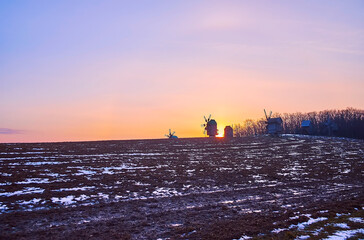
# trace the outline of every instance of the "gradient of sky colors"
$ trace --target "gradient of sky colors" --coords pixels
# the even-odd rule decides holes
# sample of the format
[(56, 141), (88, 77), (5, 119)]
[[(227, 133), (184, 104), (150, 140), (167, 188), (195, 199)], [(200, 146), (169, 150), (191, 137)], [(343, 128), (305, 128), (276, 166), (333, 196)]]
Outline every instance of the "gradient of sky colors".
[(149, 0), (127, 1), (67, 1), (27, 1), (5, 0), (0, 2), (0, 142), (20, 142), (160, 138), (171, 128), (176, 131), (179, 137), (195, 137), (202, 136), (203, 115), (212, 114), (218, 123), (220, 131), (228, 124), (242, 122), (245, 118), (262, 118), (264, 108), (277, 112), (302, 112), (351, 107), (364, 108), (364, 0), (318, 0), (196, 1), (155, 1)]

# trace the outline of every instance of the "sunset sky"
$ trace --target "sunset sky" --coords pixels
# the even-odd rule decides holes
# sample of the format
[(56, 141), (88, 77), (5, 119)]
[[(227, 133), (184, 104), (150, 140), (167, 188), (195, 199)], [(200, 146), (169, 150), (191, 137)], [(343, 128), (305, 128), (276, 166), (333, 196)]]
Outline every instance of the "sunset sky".
[(263, 108), (277, 112), (304, 112), (351, 107), (364, 109), (364, 0), (337, 0), (217, 1), (169, 0), (93, 1), (29, 1), (5, 0), (0, 2), (0, 142), (26, 142), (162, 138), (172, 127), (178, 137), (203, 137), (203, 116), (211, 114), (216, 120), (220, 131), (228, 124), (239, 123), (248, 118), (256, 119), (264, 116)]

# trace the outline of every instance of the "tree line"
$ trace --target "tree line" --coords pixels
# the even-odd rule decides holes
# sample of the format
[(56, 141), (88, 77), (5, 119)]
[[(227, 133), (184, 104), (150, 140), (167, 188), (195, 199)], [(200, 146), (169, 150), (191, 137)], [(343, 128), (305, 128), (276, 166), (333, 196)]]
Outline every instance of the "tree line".
[[(342, 110), (326, 110), (318, 112), (299, 113), (301, 112), (293, 113), (277, 113), (273, 114), (272, 118), (281, 117), (283, 121), (283, 129), (282, 133), (287, 134), (304, 134), (328, 136), (346, 137), (353, 138), (364, 139), (364, 110), (350, 108)], [(249, 119), (245, 120), (242, 124), (235, 124), (233, 127), (235, 136), (237, 137), (259, 135), (266, 133), (266, 118), (256, 119), (257, 120)], [(310, 124), (309, 131), (301, 126), (303, 120), (309, 120)]]

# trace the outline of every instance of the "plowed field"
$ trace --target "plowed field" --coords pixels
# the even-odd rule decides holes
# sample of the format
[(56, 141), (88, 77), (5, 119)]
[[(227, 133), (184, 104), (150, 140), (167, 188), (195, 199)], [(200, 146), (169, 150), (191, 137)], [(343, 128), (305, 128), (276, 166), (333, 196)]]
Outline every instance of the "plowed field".
[(9, 144), (0, 144), (0, 238), (9, 239), (77, 239), (81, 238), (110, 239), (246, 239), (250, 237), (268, 237), (289, 238), (290, 225), (303, 222), (302, 216), (328, 217), (345, 211), (362, 217), (364, 202), (364, 142), (360, 140), (286, 135), (275, 138), (266, 136), (252, 137), (231, 140), (199, 138), (193, 139), (177, 139), (55, 143)]

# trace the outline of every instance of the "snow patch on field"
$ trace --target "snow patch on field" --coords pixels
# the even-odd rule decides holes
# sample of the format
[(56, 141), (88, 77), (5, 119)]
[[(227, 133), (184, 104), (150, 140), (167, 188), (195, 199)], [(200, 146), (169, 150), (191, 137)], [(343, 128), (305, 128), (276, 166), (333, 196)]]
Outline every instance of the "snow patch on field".
[(333, 224), (333, 226), (338, 227), (344, 229), (350, 229), (350, 227), (346, 224), (348, 223), (335, 223), (337, 224)]
[(362, 223), (364, 223), (364, 222), (363, 218), (357, 217), (352, 217), (350, 218), (347, 219), (353, 222)]
[(308, 235), (302, 235), (298, 237), (294, 240), (303, 240), (308, 239), (311, 237)]
[(51, 173), (45, 173), (41, 175), (52, 177), (58, 178), (59, 177), (64, 177), (68, 175), (65, 174)]
[(86, 195), (83, 194), (78, 197), (74, 199), (78, 201), (83, 201), (89, 199), (90, 197)]
[(319, 218), (315, 218), (317, 219), (310, 218), (307, 222), (299, 223), (296, 225), (292, 225), (288, 228), (292, 228), (296, 227), (300, 230), (304, 229), (307, 226), (317, 222), (326, 220), (329, 219), (325, 217), (321, 217)]
[(18, 191), (12, 192), (8, 192), (0, 193), (0, 196), (10, 197), (12, 196), (19, 195), (30, 194), (39, 193), (43, 193), (44, 191), (44, 189), (40, 188), (32, 187), (28, 187)]
[(139, 186), (149, 186), (152, 184), (139, 182), (134, 182), (134, 185)]
[(335, 232), (334, 235), (328, 237), (323, 240), (344, 240), (354, 236), (357, 234), (364, 234), (364, 229), (357, 229), (355, 230), (346, 230)]
[(38, 183), (38, 184), (41, 183), (50, 183), (49, 179), (47, 178), (29, 178), (25, 179), (25, 181), (17, 182), (14, 184), (23, 184)]
[(1, 176), (6, 176), (4, 177), (8, 176), (12, 176), (12, 174), (6, 173), (0, 173)]
[(52, 191), (58, 191), (56, 192), (63, 191), (85, 191), (90, 189), (94, 189), (96, 187), (94, 186), (86, 186), (84, 187), (65, 188), (62, 188), (54, 190)]
[(59, 197), (52, 197), (51, 199), (53, 203), (58, 203), (66, 205), (71, 205), (69, 204), (77, 203), (72, 199), (76, 198), (74, 196), (70, 195), (66, 197), (57, 198)]
[(169, 188), (165, 187), (159, 187), (161, 188), (156, 188), (156, 190), (154, 190), (152, 194), (156, 196), (163, 197), (161, 196), (165, 196), (178, 195), (178, 191), (177, 193), (176, 189)]
[(110, 172), (111, 168), (107, 167), (105, 168), (104, 169), (102, 173), (103, 174), (113, 174), (115, 173), (111, 171)]
[(64, 164), (67, 162), (63, 162), (55, 161), (53, 162), (45, 161), (43, 162), (27, 162), (23, 164), (26, 165), (31, 165), (35, 166), (44, 165), (53, 165)]
[(24, 201), (19, 201), (19, 204), (22, 205), (34, 205), (42, 201), (42, 199), (38, 198), (32, 198), (34, 199), (28, 201), (22, 200)]
[(1, 212), (8, 209), (8, 207), (4, 204), (0, 203), (0, 212)]
[(244, 240), (251, 239), (251, 237), (245, 235), (243, 236), (238, 239), (235, 240)]
[(80, 169), (78, 170), (79, 172), (75, 174), (76, 176), (83, 175), (92, 175), (97, 173), (94, 171)]
[(107, 194), (102, 193), (98, 193), (98, 197), (105, 199), (109, 199), (109, 195)]

